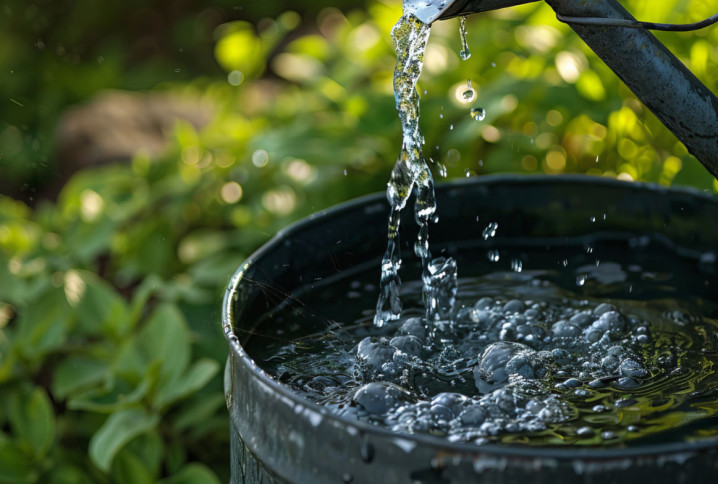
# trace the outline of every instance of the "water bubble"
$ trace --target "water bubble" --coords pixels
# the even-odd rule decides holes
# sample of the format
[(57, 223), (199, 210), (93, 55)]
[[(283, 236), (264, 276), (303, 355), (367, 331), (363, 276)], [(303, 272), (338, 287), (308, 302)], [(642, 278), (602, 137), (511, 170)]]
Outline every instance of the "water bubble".
[(473, 119), (477, 121), (481, 121), (485, 119), (486, 113), (484, 108), (480, 107), (476, 107), (471, 109), (470, 114)]
[(389, 410), (412, 400), (410, 393), (403, 388), (395, 384), (387, 382), (373, 382), (362, 386), (355, 392), (352, 398), (353, 403), (359, 406), (367, 412), (376, 415), (385, 413)]
[(480, 393), (488, 393), (507, 383), (511, 374), (518, 374), (529, 378), (534, 376), (534, 365), (536, 365), (536, 352), (528, 346), (520, 343), (504, 341), (491, 344), (485, 349), (480, 357), (478, 365), (474, 369), (475, 382)]
[(424, 341), (426, 337), (426, 329), (423, 324), (421, 318), (417, 317), (413, 317), (408, 319), (400, 326), (399, 331), (400, 334), (413, 336), (420, 340), (420, 341)]
[[(376, 378), (388, 369), (393, 370), (390, 368), (384, 368), (384, 364), (392, 361), (397, 349), (389, 344), (389, 342), (386, 338), (370, 337), (366, 337), (357, 346), (355, 372), (358, 378), (363, 381), (370, 381)], [(391, 374), (386, 376), (394, 376), (395, 370)]]

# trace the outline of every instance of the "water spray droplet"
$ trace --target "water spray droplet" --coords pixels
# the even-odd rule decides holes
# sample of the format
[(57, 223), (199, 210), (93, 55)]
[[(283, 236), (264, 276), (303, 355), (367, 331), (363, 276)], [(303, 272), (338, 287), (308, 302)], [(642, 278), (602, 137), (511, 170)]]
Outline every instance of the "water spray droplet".
[(470, 87), (463, 91), (461, 98), (462, 102), (467, 103), (468, 103), (472, 102), (475, 98), (476, 94), (474, 89)]
[(460, 36), (462, 45), (462, 49), (459, 54), (462, 60), (467, 60), (471, 57), (471, 53), (468, 47), (466, 36), (466, 30), (465, 23), (466, 17), (462, 16), (460, 19)]
[(487, 225), (482, 232), (482, 237), (486, 240), (495, 236), (498, 228), (498, 223), (496, 222), (492, 222)]
[(472, 118), (477, 121), (481, 121), (485, 119), (486, 113), (483, 107), (476, 107), (476, 108), (472, 108), (470, 113)]

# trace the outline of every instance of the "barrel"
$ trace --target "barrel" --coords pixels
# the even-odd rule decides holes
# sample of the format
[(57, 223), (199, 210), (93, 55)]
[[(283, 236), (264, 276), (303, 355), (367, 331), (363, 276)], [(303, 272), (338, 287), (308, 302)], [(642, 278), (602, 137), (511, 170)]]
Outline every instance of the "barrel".
[[(313, 283), (355, 268), (375, 264), (378, 278), (380, 260), (386, 246), (388, 204), (383, 194), (374, 194), (315, 214), (282, 231), (245, 261), (231, 278), (223, 302), (222, 325), (230, 350), (225, 373), (226, 399), (230, 417), (232, 483), (450, 483), (457, 482), (515, 483), (636, 482), (708, 482), (718, 476), (718, 437), (691, 442), (658, 441), (625, 448), (524, 447), (454, 443), (433, 435), (394, 433), (384, 428), (335, 415), (298, 395), (269, 376), (243, 347), (263, 315), (288, 295)], [(595, 215), (605, 214), (602, 230), (628, 237), (648, 234), (682, 250), (698, 254), (718, 251), (718, 197), (689, 188), (674, 188), (586, 176), (508, 176), (504, 175), (454, 181), (436, 186), (439, 221), (431, 230), (431, 251), (442, 249), (452, 254), (480, 244), (549, 244), (595, 232)], [(405, 255), (417, 232), (407, 209), (401, 231)], [(481, 235), (485, 224), (475, 222), (478, 213), (484, 221), (498, 221), (501, 237), (485, 242)]]

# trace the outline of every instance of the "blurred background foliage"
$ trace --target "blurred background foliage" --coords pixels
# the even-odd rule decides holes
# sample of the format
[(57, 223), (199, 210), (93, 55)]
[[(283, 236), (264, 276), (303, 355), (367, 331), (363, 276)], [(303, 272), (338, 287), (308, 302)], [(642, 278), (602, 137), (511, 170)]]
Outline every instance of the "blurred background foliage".
[[(336, 203), (383, 189), (399, 149), (400, 131), (394, 107), (391, 79), (395, 57), (389, 31), (402, 12), (399, 0), (237, 2), (233, 0), (129, 0), (99, 4), (85, 0), (5, 0), (0, 13), (0, 207), (0, 482), (215, 482), (228, 480), (228, 419), (224, 405), (221, 372), (227, 352), (220, 329), (220, 298), (230, 275), (251, 252), (289, 222)], [(542, 2), (471, 17), (467, 21), (471, 59), (461, 62), (458, 20), (439, 22), (433, 27), (420, 84), (425, 150), (437, 180), (494, 173), (581, 173), (718, 190), (713, 178), (628, 90)], [(718, 81), (718, 27), (690, 33), (666, 33), (658, 36), (715, 93)], [(718, 0), (625, 0), (624, 5), (640, 19), (673, 23), (697, 21), (718, 11)], [(477, 93), (472, 103), (461, 102), (468, 80)], [(486, 118), (478, 122), (468, 114), (473, 107), (485, 107)]]

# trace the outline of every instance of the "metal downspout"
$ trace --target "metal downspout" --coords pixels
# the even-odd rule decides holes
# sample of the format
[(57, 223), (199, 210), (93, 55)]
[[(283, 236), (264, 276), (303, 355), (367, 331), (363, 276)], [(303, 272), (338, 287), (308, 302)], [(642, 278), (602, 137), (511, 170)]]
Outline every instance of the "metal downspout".
[[(648, 30), (622, 27), (602, 26), (586, 26), (571, 24), (572, 28), (581, 38), (657, 117), (714, 176), (718, 178), (718, 98)], [(615, 0), (546, 0), (556, 13), (565, 17), (592, 17), (636, 20)], [(534, 0), (456, 0), (442, 6), (441, 12), (436, 14), (431, 20), (448, 18), (526, 3)]]

